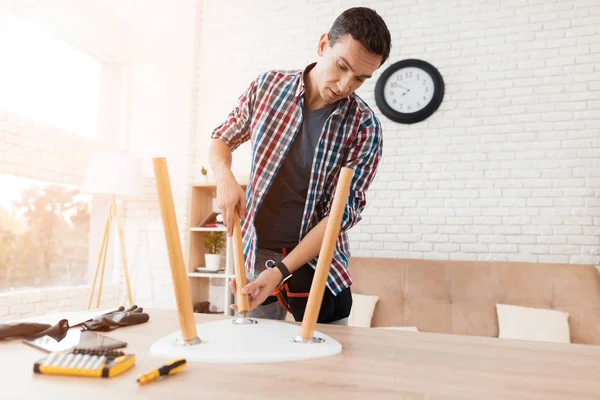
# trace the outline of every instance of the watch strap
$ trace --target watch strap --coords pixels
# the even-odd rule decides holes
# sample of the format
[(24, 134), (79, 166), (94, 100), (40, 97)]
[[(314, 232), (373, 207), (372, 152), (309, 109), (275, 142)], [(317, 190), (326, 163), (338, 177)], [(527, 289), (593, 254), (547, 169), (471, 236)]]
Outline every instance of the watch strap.
[(282, 275), (282, 279), (281, 283), (285, 282), (285, 281), (291, 277), (291, 273), (287, 267), (282, 261), (278, 261), (277, 263), (276, 261), (272, 268), (276, 268), (280, 271)]

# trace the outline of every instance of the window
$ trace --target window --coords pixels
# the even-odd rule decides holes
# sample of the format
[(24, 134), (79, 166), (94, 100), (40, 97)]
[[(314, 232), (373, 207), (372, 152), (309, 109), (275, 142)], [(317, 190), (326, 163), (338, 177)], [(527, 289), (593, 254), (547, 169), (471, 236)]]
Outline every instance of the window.
[(0, 50), (2, 54), (0, 65), (0, 110), (5, 110), (54, 127), (91, 138), (96, 138), (97, 130), (101, 68), (100, 62), (51, 34), (28, 22), (13, 18), (0, 25)]
[(0, 198), (0, 292), (15, 288), (83, 284), (87, 282), (89, 233), (90, 229), (90, 197), (78, 194), (77, 188), (0, 174), (0, 185), (3, 189)]

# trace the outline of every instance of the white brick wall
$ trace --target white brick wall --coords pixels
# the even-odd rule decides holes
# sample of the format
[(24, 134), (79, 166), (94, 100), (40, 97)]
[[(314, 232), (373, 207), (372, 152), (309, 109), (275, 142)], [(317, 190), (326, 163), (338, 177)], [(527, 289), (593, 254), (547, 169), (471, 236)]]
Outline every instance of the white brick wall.
[(129, 118), (126, 126), (127, 147), (142, 160), (145, 173), (146, 194), (143, 199), (128, 201), (126, 211), (126, 245), (135, 302), (145, 307), (175, 307), (175, 299), (152, 162), (153, 157), (165, 157), (167, 161), (180, 236), (183, 249), (187, 249), (191, 164), (193, 154), (194, 110), (193, 106), (196, 0), (184, 0), (169, 2), (159, 0), (136, 2), (129, 19), (134, 26), (132, 63), (127, 75), (128, 89), (131, 94)]
[[(318, 35), (327, 30), (340, 11), (359, 4), (375, 8), (385, 19), (394, 37), (391, 58), (358, 92), (377, 112), (373, 92), (378, 75), (392, 63), (405, 58), (423, 58), (439, 68), (446, 82), (446, 96), (438, 112), (424, 122), (410, 126), (395, 124), (379, 114), (384, 126), (384, 155), (377, 178), (368, 194), (369, 203), (362, 222), (351, 231), (353, 255), (448, 259), (584, 263), (600, 265), (600, 88), (600, 5), (597, 1), (479, 0), (449, 1), (413, 0), (400, 3), (391, 1), (245, 1), (227, 5), (215, 0), (205, 0), (200, 19), (197, 106), (196, 155), (193, 160), (196, 177), (200, 164), (206, 164), (206, 144), (211, 131), (223, 120), (251, 79), (264, 70), (274, 68), (301, 68), (315, 60)], [(246, 144), (234, 160), (234, 167), (243, 172), (249, 164), (249, 150)]]
[[(73, 287), (56, 287), (43, 290), (28, 290), (4, 293), (0, 293), (0, 321), (7, 320), (12, 320), (50, 313), (58, 312), (79, 311), (87, 309), (90, 291), (88, 286), (75, 286)], [(100, 308), (111, 308), (120, 303), (118, 285), (104, 285), (100, 304)], [(96, 308), (97, 291), (96, 289), (92, 304), (92, 308)]]
[(98, 142), (33, 121), (15, 114), (0, 111), (0, 173), (72, 185), (78, 185), (82, 183), (89, 156), (93, 150), (111, 148), (110, 143)]

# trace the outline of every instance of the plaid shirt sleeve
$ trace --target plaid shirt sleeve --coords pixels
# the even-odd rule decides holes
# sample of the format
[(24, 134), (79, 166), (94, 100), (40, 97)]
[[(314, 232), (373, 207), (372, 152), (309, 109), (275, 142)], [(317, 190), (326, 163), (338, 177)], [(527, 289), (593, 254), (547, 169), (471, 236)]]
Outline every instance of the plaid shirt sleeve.
[(256, 97), (257, 85), (257, 80), (254, 80), (249, 86), (243, 94), (239, 98), (238, 104), (234, 108), (229, 114), (223, 123), (220, 124), (212, 133), (211, 138), (221, 140), (228, 145), (232, 152), (242, 144), (250, 139), (251, 134), (250, 125), (250, 121)]
[(366, 193), (375, 176), (382, 153), (382, 135), (380, 123), (374, 116), (361, 124), (354, 144), (349, 150), (347, 161), (344, 166), (354, 169), (354, 173), (350, 189), (348, 201), (345, 208), (342, 223), (342, 230), (348, 230), (358, 223), (362, 219), (361, 214), (366, 204)]

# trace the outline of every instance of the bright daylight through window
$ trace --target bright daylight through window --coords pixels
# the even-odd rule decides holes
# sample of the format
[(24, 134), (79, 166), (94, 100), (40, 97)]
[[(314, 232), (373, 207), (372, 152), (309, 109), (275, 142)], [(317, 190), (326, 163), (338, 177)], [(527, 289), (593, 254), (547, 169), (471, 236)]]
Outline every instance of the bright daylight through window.
[(90, 221), (90, 203), (86, 196), (78, 195), (78, 189), (62, 185), (37, 181), (6, 175), (0, 175), (0, 185), (3, 189), (0, 195), (0, 291), (31, 287), (48, 286), (65, 286), (85, 283), (87, 276), (88, 250)]
[[(78, 188), (53, 182), (43, 181), (33, 173), (26, 178), (4, 174), (0, 171), (0, 291), (43, 286), (63, 286), (85, 283), (87, 278), (90, 216), (90, 200), (78, 194)], [(74, 141), (79, 135), (95, 140), (97, 131), (101, 65), (97, 60), (62, 40), (43, 27), (16, 19), (5, 19), (0, 26), (0, 111), (43, 124), (32, 128), (41, 132), (49, 126), (71, 134)], [(28, 171), (26, 158), (19, 167), (24, 171)], [(62, 135), (67, 145), (70, 137)], [(30, 168), (34, 172), (40, 168)], [(2, 142), (0, 133), (0, 151)]]
[(0, 64), (0, 110), (8, 111), (59, 129), (91, 138), (96, 138), (98, 111), (101, 65), (98, 61), (47, 31), (32, 24), (16, 19), (9, 19), (7, 23), (0, 25), (0, 48), (3, 54)]

